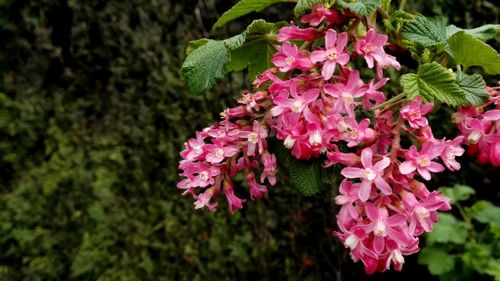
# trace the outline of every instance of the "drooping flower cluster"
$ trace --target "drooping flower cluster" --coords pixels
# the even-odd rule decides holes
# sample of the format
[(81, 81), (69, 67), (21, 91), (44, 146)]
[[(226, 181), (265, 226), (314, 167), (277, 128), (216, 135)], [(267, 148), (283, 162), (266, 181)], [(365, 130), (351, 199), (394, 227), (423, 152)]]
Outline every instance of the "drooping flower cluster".
[[(433, 108), (433, 103), (424, 103), (419, 96), (412, 101), (396, 98), (389, 100), (381, 90), (389, 79), (384, 77), (384, 70), (390, 67), (401, 68), (396, 58), (386, 53), (387, 37), (370, 26), (364, 35), (354, 32), (355, 28), (341, 29), (348, 21), (349, 14), (317, 4), (301, 21), (310, 25), (302, 28), (294, 24), (282, 28), (276, 38), (282, 44), (276, 46), (277, 52), (272, 58), (273, 67), (260, 74), (254, 82), (255, 93), (244, 92), (238, 101), (241, 105), (223, 112), (223, 121), (196, 134), (196, 138), (188, 141), (179, 166), (184, 178), (177, 186), (194, 196), (196, 208), (208, 207), (213, 212), (217, 204), (215, 197), (223, 191), (231, 212), (242, 208), (244, 200), (236, 196), (231, 179), (239, 172), (244, 172), (251, 199), (261, 199), (267, 190), (263, 183), (267, 180), (272, 186), (276, 182), (276, 157), (268, 151), (266, 138), (273, 137), (281, 141), (296, 159), (322, 158), (325, 167), (336, 165), (344, 168), (340, 171), (344, 178), (335, 201), (341, 207), (337, 216), (338, 230), (334, 233), (351, 252), (352, 260), (363, 262), (368, 273), (387, 270), (392, 265), (399, 271), (402, 267), (405, 256), (419, 251), (419, 236), (432, 230), (432, 225), (438, 221), (438, 212), (451, 209), (449, 200), (436, 191), (429, 191), (424, 182), (430, 180), (433, 173), (459, 170), (461, 165), (454, 159), (465, 152), (461, 145), (466, 140), (472, 139), (480, 146), (489, 145), (489, 159), (499, 155), (498, 139), (500, 110), (480, 115), (467, 108), (459, 110), (462, 135), (452, 140), (435, 138), (426, 116)], [(363, 79), (359, 71), (352, 67), (352, 62), (359, 58), (377, 74), (370, 79)], [(402, 143), (413, 143), (408, 147), (402, 147)]]
[(496, 87), (487, 87), (487, 92), (490, 94), (488, 102), (479, 107), (470, 106), (461, 108), (453, 115), (453, 121), (456, 123), (465, 142), (468, 146), (468, 153), (472, 156), (476, 156), (481, 164), (491, 163), (493, 166), (500, 167), (500, 86)]

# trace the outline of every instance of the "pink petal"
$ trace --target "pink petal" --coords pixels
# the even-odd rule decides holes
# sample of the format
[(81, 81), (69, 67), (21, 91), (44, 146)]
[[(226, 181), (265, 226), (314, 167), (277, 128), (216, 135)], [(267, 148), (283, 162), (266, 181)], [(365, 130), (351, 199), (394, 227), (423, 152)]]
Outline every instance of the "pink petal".
[(227, 157), (231, 157), (233, 156), (238, 152), (238, 148), (234, 146), (227, 146), (223, 148), (225, 156)]
[(399, 169), (401, 173), (401, 174), (405, 175), (410, 173), (416, 170), (416, 166), (414, 165), (413, 161), (405, 161), (399, 165)]
[(339, 52), (343, 51), (347, 44), (348, 38), (348, 34), (345, 32), (341, 32), (343, 33), (340, 33), (337, 39), (336, 45), (337, 45), (336, 47), (338, 51)]
[(484, 120), (489, 120), (493, 121), (500, 120), (500, 110), (490, 110), (483, 113)]
[(370, 196), (371, 192), (371, 182), (369, 181), (364, 181), (362, 182), (361, 182), (359, 191), (358, 192), (359, 199), (363, 202), (366, 202)]
[(347, 167), (343, 169), (342, 169), (341, 173), (344, 177), (349, 178), (359, 178), (363, 175), (365, 170), (360, 168), (351, 167)]
[(378, 189), (382, 191), (385, 195), (389, 195), (392, 194), (392, 190), (388, 183), (380, 176), (377, 176), (374, 181), (375, 184)]
[(376, 172), (381, 172), (390, 165), (391, 161), (390, 160), (388, 157), (383, 157), (383, 159), (376, 163), (373, 168)]
[(427, 169), (423, 169), (419, 168), (417, 169), (418, 173), (422, 176), (422, 178), (426, 180), (430, 180), (431, 179), (431, 175), (429, 171)]
[(378, 208), (373, 205), (373, 203), (366, 203), (365, 205), (365, 209), (367, 216), (370, 220), (370, 221), (375, 222), (379, 217), (379, 212)]
[(325, 80), (329, 80), (332, 77), (335, 70), (336, 64), (334, 61), (326, 61), (323, 66), (322, 71), (322, 75)]
[(387, 220), (386, 221), (389, 226), (398, 226), (405, 222), (406, 220), (406, 216), (402, 214), (397, 214), (387, 218)]
[(374, 249), (377, 254), (381, 254), (385, 248), (385, 237), (377, 236), (375, 236), (373, 241), (373, 245)]
[(431, 164), (430, 165), (426, 167), (429, 171), (434, 173), (441, 172), (446, 168), (440, 164), (435, 162), (431, 162)]
[(328, 50), (334, 48), (335, 44), (337, 40), (337, 34), (335, 30), (330, 29), (326, 32), (325, 39), (325, 49)]
[(371, 148), (367, 148), (363, 150), (361, 156), (361, 161), (364, 167), (367, 168), (372, 168), (372, 162), (373, 152)]
[(316, 63), (325, 61), (327, 58), (326, 52), (322, 50), (315, 50), (317, 51), (313, 51), (310, 56), (310, 59), (312, 63)]

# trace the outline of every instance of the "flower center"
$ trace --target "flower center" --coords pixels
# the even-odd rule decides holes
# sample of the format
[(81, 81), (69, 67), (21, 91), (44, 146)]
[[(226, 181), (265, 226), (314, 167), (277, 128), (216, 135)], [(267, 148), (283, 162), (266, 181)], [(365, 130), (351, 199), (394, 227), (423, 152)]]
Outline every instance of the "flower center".
[(417, 162), (420, 167), (425, 167), (429, 165), (430, 165), (431, 162), (428, 156), (424, 155), (422, 156), (420, 156), (417, 158)]
[(430, 217), (430, 212), (425, 208), (421, 206), (419, 206), (415, 208), (415, 212), (418, 216), (418, 217), (422, 219), (426, 219), (426, 218)]
[(295, 58), (293, 57), (287, 57), (285, 60), (286, 63), (291, 66), (295, 61)]
[(321, 135), (319, 131), (315, 130), (309, 137), (309, 142), (312, 146), (316, 146), (321, 144), (322, 143), (322, 139)]
[(301, 106), (302, 108), (303, 102), (301, 100), (297, 100), (295, 101), (294, 101), (290, 107), (291, 111), (295, 113), (296, 113), (300, 112)]
[(215, 150), (214, 148), (214, 155), (218, 158), (223, 158), (224, 156), (224, 150), (220, 148), (216, 148)]
[(375, 179), (377, 175), (372, 169), (368, 168), (366, 168), (364, 173), (364, 177), (368, 180), (371, 181)]
[(291, 135), (289, 135), (285, 138), (284, 142), (284, 146), (289, 149), (290, 149), (294, 146), (295, 140)]
[(351, 234), (345, 241), (344, 244), (346, 248), (348, 248), (352, 249), (356, 248), (359, 242), (359, 240), (356, 236)]
[(374, 232), (373, 230), (375, 236), (385, 236), (387, 235), (386, 228), (385, 224), (382, 221), (378, 220), (375, 225), (374, 230)]
[(344, 103), (344, 104), (349, 105), (351, 105), (354, 101), (354, 100), (353, 96), (349, 93), (347, 93), (343, 92), (341, 95), (342, 99)]
[(200, 179), (205, 182), (206, 181), (210, 178), (209, 173), (207, 171), (203, 171), (199, 173)]
[(469, 143), (473, 144), (477, 143), (480, 139), (481, 137), (481, 133), (478, 131), (473, 131), (468, 137), (467, 139)]
[(259, 137), (257, 133), (253, 132), (248, 135), (248, 140), (250, 143), (257, 144), (259, 140)]
[(369, 43), (367, 44), (363, 47), (363, 51), (366, 53), (368, 53), (372, 52), (375, 48), (376, 47)]
[(202, 146), (198, 146), (194, 148), (193, 147), (193, 151), (197, 154), (201, 154), (203, 151), (204, 150), (200, 147)]
[(358, 139), (359, 137), (359, 132), (356, 130), (351, 131), (349, 133), (349, 137), (352, 139)]
[(328, 59), (333, 60), (335, 60), (337, 57), (337, 52), (333, 49), (331, 49), (326, 52), (327, 54)]
[(416, 110), (411, 110), (409, 113), (409, 117), (411, 121), (412, 119), (412, 121), (420, 118), (421, 116), (420, 117), (420, 112)]

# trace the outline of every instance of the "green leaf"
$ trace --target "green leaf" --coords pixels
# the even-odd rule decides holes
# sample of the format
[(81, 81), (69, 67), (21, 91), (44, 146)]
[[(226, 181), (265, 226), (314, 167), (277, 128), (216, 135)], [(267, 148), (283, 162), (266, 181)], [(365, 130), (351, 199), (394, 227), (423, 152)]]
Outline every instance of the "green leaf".
[(458, 185), (458, 184), (451, 187), (443, 187), (438, 190), (441, 191), (444, 196), (451, 198), (453, 202), (464, 201), (469, 199), (471, 195), (475, 194), (475, 190), (468, 186), (464, 185)]
[(321, 3), (326, 4), (330, 1), (324, 0), (298, 0), (296, 5), (294, 9), (294, 13), (295, 17), (299, 18), (300, 17), (310, 10), (313, 6), (314, 4)]
[(500, 259), (492, 259), (492, 257), (489, 261), (487, 267), (486, 265), (485, 273), (491, 276), (493, 276), (495, 281), (500, 281)]
[(477, 220), (482, 223), (499, 224), (500, 224), (500, 207), (497, 206), (488, 201), (479, 201), (477, 202), (471, 207), (473, 218)]
[(225, 74), (225, 66), (229, 59), (229, 53), (223, 41), (208, 40), (208, 41), (192, 51), (184, 62), (181, 68), (182, 73), (191, 91), (196, 94), (199, 94), (215, 85), (218, 80), (223, 78)]
[(459, 87), (452, 72), (435, 62), (420, 65), (416, 74), (412, 73), (401, 76), (400, 82), (403, 88), (404, 93), (406, 93), (410, 99), (420, 96), (427, 100), (431, 101), (435, 99), (452, 106), (462, 105), (467, 102), (464, 91)]
[(479, 27), (471, 29), (463, 29), (456, 26), (455, 25), (451, 25), (447, 27), (447, 31), (448, 37), (450, 37), (456, 33), (460, 31), (463, 31), (468, 34), (480, 40), (485, 41), (491, 39), (500, 34), (500, 24), (489, 24)]
[(423, 265), (427, 265), (429, 270), (432, 275), (440, 275), (452, 271), (455, 267), (455, 258), (447, 252), (442, 249), (431, 247), (425, 247), (419, 254), (418, 258), (418, 262)]
[(457, 65), (462, 65), (466, 68), (473, 66), (479, 66), (483, 68), (486, 73), (495, 75), (496, 74), (500, 74), (500, 56), (492, 47), (476, 38), (462, 31), (456, 33), (449, 39), (449, 43), (453, 57)]
[(440, 219), (438, 223), (434, 225), (432, 232), (427, 233), (427, 242), (432, 243), (449, 243), (462, 244), (466, 242), (467, 233), (466, 224), (462, 221), (457, 220), (456, 218), (449, 214), (440, 214)]
[(457, 82), (459, 86), (464, 92), (466, 98), (468, 102), (472, 104), (477, 106), (482, 104), (488, 99), (489, 95), (486, 91), (486, 84), (483, 78), (480, 74), (467, 75), (460, 71), (457, 75)]
[(431, 47), (441, 45), (446, 46), (447, 34), (446, 29), (447, 23), (447, 19), (444, 17), (437, 17), (431, 18), (419, 16), (413, 20), (409, 22), (404, 25), (402, 35), (404, 40), (411, 41), (409, 42), (419, 44), (425, 47)]
[(318, 161), (303, 161), (295, 159), (291, 159), (289, 167), (289, 175), (291, 183), (303, 194), (306, 196), (311, 196), (319, 192), (320, 192), (322, 186), (321, 163)]
[(228, 22), (245, 15), (252, 12), (258, 12), (273, 4), (283, 2), (295, 2), (290, 0), (241, 0), (235, 5), (230, 9), (224, 13), (222, 15), (213, 26), (212, 30), (219, 28), (224, 25)]
[(336, 2), (342, 7), (348, 9), (359, 16), (366, 16), (372, 13), (378, 8), (382, 6), (380, 0), (358, 0), (355, 2), (346, 2), (342, 0), (340, 0)]
[(186, 55), (188, 56), (195, 50), (205, 44), (209, 42), (209, 39), (205, 38), (201, 38), (203, 39), (200, 39), (192, 41), (189, 42), (188, 45), (186, 49)]
[(231, 52), (231, 60), (228, 64), (227, 67), (229, 71), (239, 71), (248, 68), (249, 74), (249, 78), (252, 79), (258, 74), (271, 67), (272, 67), (271, 59), (276, 50), (274, 46), (275, 42), (274, 39), (280, 27), (284, 25), (283, 23), (277, 23), (275, 24), (266, 22), (263, 20), (257, 20), (247, 27), (246, 33), (247, 42), (239, 48)]
[(245, 43), (246, 37), (246, 32), (243, 33), (238, 35), (236, 35), (223, 41), (224, 43), (224, 44), (228, 50), (232, 50), (236, 49), (240, 47)]
[(494, 223), (490, 223), (490, 231), (494, 236), (496, 239), (500, 238), (500, 224)]
[(464, 264), (473, 269), (483, 274), (486, 268), (491, 257), (492, 251), (492, 246), (485, 244), (478, 244), (474, 242), (470, 242), (465, 245), (466, 252), (462, 256), (462, 260)]

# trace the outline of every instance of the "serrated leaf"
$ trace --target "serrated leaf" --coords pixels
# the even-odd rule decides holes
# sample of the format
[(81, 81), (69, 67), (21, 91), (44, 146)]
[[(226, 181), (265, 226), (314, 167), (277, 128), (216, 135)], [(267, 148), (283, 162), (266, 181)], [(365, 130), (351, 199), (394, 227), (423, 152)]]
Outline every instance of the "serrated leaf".
[(438, 190), (443, 193), (443, 195), (452, 199), (452, 202), (464, 201), (469, 199), (471, 195), (475, 194), (475, 190), (468, 186), (464, 185), (458, 185), (458, 184), (451, 187), (443, 187)]
[(500, 55), (492, 47), (478, 39), (462, 31), (459, 31), (449, 38), (449, 45), (451, 49), (453, 58), (458, 65), (463, 65), (466, 69), (470, 66), (478, 66), (483, 68), (486, 73), (495, 75), (496, 74), (500, 74)]
[(294, 13), (295, 17), (299, 18), (300, 17), (310, 10), (311, 10), (314, 4), (321, 3), (328, 3), (328, 1), (324, 0), (298, 0), (296, 5), (294, 9)]
[(440, 275), (452, 271), (455, 267), (455, 257), (454, 257), (442, 249), (438, 248), (430, 247), (426, 247), (419, 253), (418, 262), (423, 265), (427, 265), (430, 273), (433, 275)]
[(486, 265), (485, 273), (493, 277), (495, 281), (500, 281), (500, 259), (490, 259), (487, 266)]
[(354, 2), (346, 2), (342, 0), (337, 1), (337, 3), (342, 7), (348, 9), (354, 13), (359, 16), (366, 16), (372, 13), (378, 8), (382, 6), (380, 0), (358, 0)]
[(256, 75), (271, 67), (272, 66), (271, 59), (276, 50), (274, 46), (276, 42), (271, 38), (274, 38), (278, 31), (279, 27), (283, 26), (283, 23), (269, 23), (263, 20), (257, 20), (251, 23), (245, 32), (246, 33), (247, 41), (243, 46), (231, 52), (231, 59), (227, 66), (229, 71), (239, 71), (248, 68), (250, 80), (254, 79)]
[(300, 192), (306, 196), (311, 196), (319, 192), (320, 192), (322, 186), (321, 165), (319, 161), (303, 161), (295, 159), (291, 159), (289, 167), (289, 175), (290, 181)]
[(479, 27), (471, 29), (463, 29), (458, 27), (454, 25), (451, 25), (447, 27), (447, 33), (448, 37), (450, 37), (456, 33), (462, 31), (480, 40), (485, 41), (491, 39), (500, 34), (500, 24), (489, 24)]
[(414, 20), (406, 23), (403, 27), (403, 31), (402, 33), (403, 39), (409, 41), (414, 44), (419, 44), (425, 47), (431, 47), (441, 45), (446, 45), (447, 35), (446, 29), (447, 25), (447, 19), (444, 17), (438, 17), (430, 18), (421, 16), (417, 16)]
[(230, 38), (223, 40), (224, 44), (228, 50), (232, 50), (236, 49), (240, 47), (245, 43), (246, 37), (246, 32), (244, 32), (244, 33), (236, 35)]
[(457, 220), (456, 218), (449, 214), (440, 214), (440, 219), (438, 223), (433, 226), (433, 231), (428, 233), (427, 234), (427, 242), (432, 243), (450, 243), (461, 244), (465, 243), (467, 237), (467, 233), (466, 224), (462, 221)]
[(200, 39), (192, 41), (189, 42), (188, 45), (186, 49), (186, 55), (188, 56), (195, 50), (205, 44), (209, 42), (209, 39), (205, 38), (201, 38), (203, 39)]
[(245, 15), (252, 12), (258, 12), (273, 4), (283, 2), (292, 2), (289, 0), (241, 0), (235, 5), (230, 9), (224, 13), (222, 15), (213, 26), (212, 31), (224, 25), (228, 22)]
[(478, 244), (474, 242), (470, 242), (465, 245), (466, 252), (462, 256), (462, 260), (468, 267), (472, 268), (481, 273), (483, 273), (487, 266), (490, 259), (491, 259), (492, 249), (491, 245), (482, 244)]
[(500, 224), (500, 207), (497, 206), (488, 201), (477, 201), (471, 208), (472, 214), (474, 219), (475, 219), (482, 223), (499, 224)]
[(209, 41), (192, 51), (183, 63), (181, 70), (184, 77), (187, 81), (188, 86), (193, 93), (199, 94), (215, 85), (218, 80), (223, 78), (225, 74), (225, 68), (226, 64), (229, 60), (229, 53), (222, 41), (210, 40)]
[(464, 92), (458, 85), (453, 74), (445, 68), (436, 62), (432, 62), (420, 66), (416, 74), (412, 73), (401, 76), (400, 82), (404, 91), (410, 99), (420, 96), (427, 100), (431, 101), (435, 99), (452, 106), (457, 106), (467, 103)]
[(486, 90), (486, 84), (483, 78), (480, 74), (467, 75), (461, 72), (457, 76), (457, 82), (460, 88), (464, 91), (467, 101), (474, 105), (478, 106), (482, 104), (488, 99), (489, 95)]

